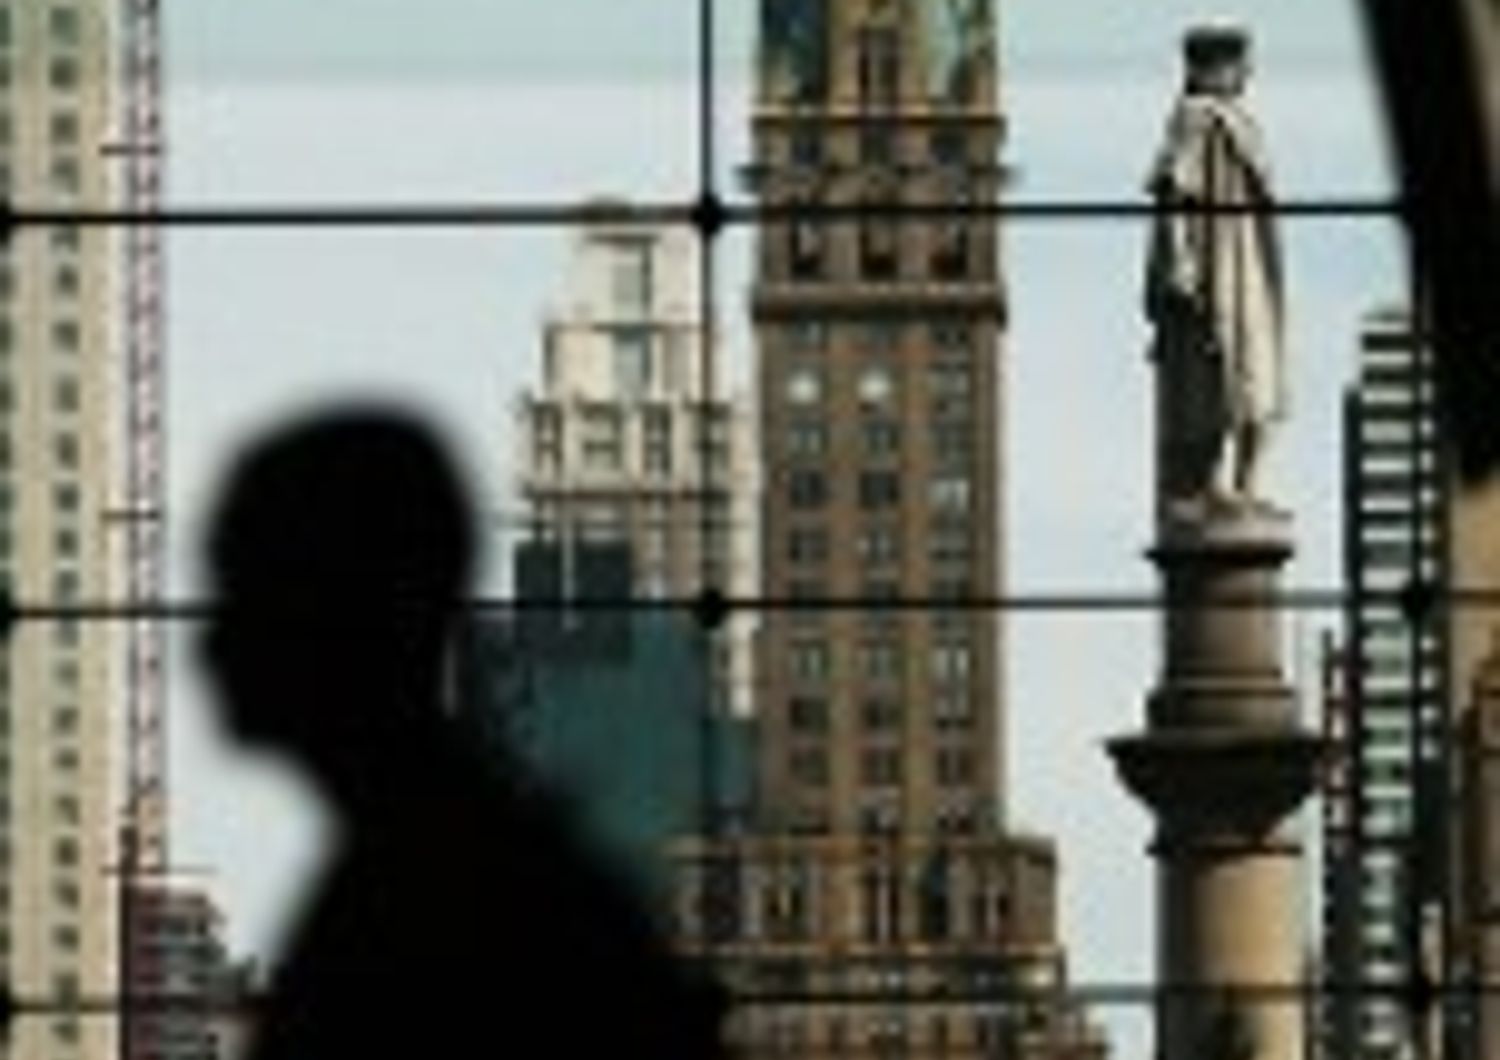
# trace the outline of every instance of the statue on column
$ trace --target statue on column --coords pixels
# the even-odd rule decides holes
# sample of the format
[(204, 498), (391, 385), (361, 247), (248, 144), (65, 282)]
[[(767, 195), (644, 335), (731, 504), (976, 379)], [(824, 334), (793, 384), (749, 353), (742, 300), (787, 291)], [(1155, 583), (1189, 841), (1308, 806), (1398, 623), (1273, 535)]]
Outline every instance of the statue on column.
[(1250, 73), (1249, 35), (1237, 26), (1214, 24), (1191, 29), (1184, 39), (1185, 87), (1170, 116), (1163, 145), (1150, 174), (1148, 187), (1158, 208), (1154, 217), (1146, 276), (1146, 313), (1155, 330), (1150, 353), (1158, 374), (1158, 499), (1163, 515), (1194, 518), (1216, 511), (1266, 507), (1259, 480), (1269, 433), (1287, 411), (1283, 313), (1283, 276), (1268, 165), (1260, 129), (1241, 99)]

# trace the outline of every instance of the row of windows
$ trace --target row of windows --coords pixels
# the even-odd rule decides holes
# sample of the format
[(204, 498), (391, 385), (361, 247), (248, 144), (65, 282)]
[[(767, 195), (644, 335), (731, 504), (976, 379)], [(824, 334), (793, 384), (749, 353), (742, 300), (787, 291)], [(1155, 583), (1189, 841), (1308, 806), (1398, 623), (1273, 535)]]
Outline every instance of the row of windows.
[[(876, 524), (859, 528), (854, 540), (854, 555), (862, 566), (900, 565), (902, 558), (902, 534), (896, 525)], [(973, 558), (974, 530), (968, 522), (950, 522), (933, 523), (929, 529), (926, 541), (929, 558), (934, 564), (967, 563)], [(829, 530), (821, 526), (797, 525), (787, 532), (784, 556), (790, 563), (817, 565), (827, 562), (833, 554)]]
[[(933, 462), (945, 468), (968, 467), (975, 457), (973, 425), (966, 417), (932, 423), (930, 430), (930, 454)], [(784, 442), (786, 458), (799, 463), (821, 460), (830, 453), (831, 425), (825, 420), (808, 420), (798, 419), (788, 424)], [(877, 461), (898, 458), (902, 452), (903, 435), (901, 422), (893, 419), (865, 418), (857, 426), (857, 444), (861, 455)]]
[[(854, 383), (854, 392), (860, 404), (868, 410), (888, 409), (899, 405), (901, 376), (898, 364), (892, 361), (884, 360), (862, 366)], [(936, 403), (936, 408), (946, 411), (953, 399), (966, 400), (972, 392), (974, 369), (968, 362), (943, 359), (927, 366), (928, 394)], [(826, 401), (829, 395), (825, 372), (820, 364), (803, 362), (787, 372), (784, 388), (787, 400), (795, 405), (810, 405)]]
[[(833, 651), (826, 641), (809, 640), (792, 643), (787, 654), (788, 674), (794, 680), (818, 682), (828, 680), (832, 675)], [(889, 679), (899, 677), (903, 671), (902, 661), (911, 653), (907, 646), (893, 641), (869, 643), (860, 646), (856, 654), (857, 671), (861, 676), (872, 679)], [(959, 683), (966, 681), (973, 671), (974, 655), (971, 645), (962, 641), (932, 644), (929, 655), (929, 674), (934, 681)]]
[[(987, 939), (1011, 920), (1011, 896), (998, 881), (965, 873), (960, 877), (941, 858), (934, 858), (906, 878), (896, 869), (870, 865), (859, 872), (854, 929), (867, 941), (896, 941), (910, 931), (927, 942), (969, 937)], [(718, 938), (763, 936), (788, 941), (813, 938), (828, 910), (822, 894), (826, 878), (809, 871), (809, 866), (794, 864), (760, 873), (750, 882), (737, 872), (720, 870), (691, 883), (681, 907), (687, 934), (711, 926)], [(848, 989), (905, 991), (908, 969), (876, 969), (863, 973), (851, 970)], [(783, 989), (807, 992), (806, 970), (788, 968), (777, 977), (797, 979), (775, 984)]]
[[(53, 321), (49, 330), (51, 345), (57, 352), (74, 353), (79, 350), (82, 339), (82, 327), (78, 320), (71, 318), (61, 318)], [(12, 352), (15, 336), (14, 324), (7, 318), (0, 318), (0, 355)], [(55, 273), (59, 283), (76, 283), (78, 279), (77, 269), (71, 266), (60, 266)], [(0, 266), (0, 296), (11, 293), (10, 272), (5, 266)]]
[[(77, 57), (70, 55), (56, 55), (48, 61), (46, 69), (46, 85), (54, 91), (69, 92), (78, 88), (83, 78), (83, 66)], [(10, 87), (17, 84), (15, 64), (8, 55), (0, 55), (0, 88)]]
[[(580, 450), (585, 468), (592, 470), (620, 470), (624, 468), (627, 439), (627, 412), (617, 406), (585, 409), (576, 424), (580, 437)], [(645, 408), (642, 415), (639, 442), (642, 468), (648, 473), (669, 474), (673, 466), (673, 419), (666, 409)], [(706, 458), (711, 469), (726, 471), (731, 457), (728, 423), (721, 409), (699, 421), (692, 440), (691, 465), (700, 468)], [(555, 472), (562, 469), (564, 448), (564, 419), (556, 408), (538, 407), (533, 414), (533, 456), (539, 470)]]
[[(904, 475), (896, 471), (858, 471), (855, 481), (855, 497), (860, 508), (874, 511), (898, 508), (902, 504)], [(787, 503), (792, 509), (804, 511), (825, 507), (833, 502), (832, 477), (823, 471), (803, 468), (787, 472), (785, 479), (785, 492)], [(930, 479), (926, 489), (928, 503), (934, 512), (952, 514), (968, 512), (971, 504), (971, 485), (967, 476), (946, 474)]]
[[(75, 196), (81, 193), (83, 178), (81, 166), (77, 156), (66, 155), (55, 158), (48, 167), (47, 187), (50, 191), (63, 195)], [(12, 166), (8, 162), (0, 161), (0, 193), (10, 197), (16, 190)]]
[[(75, 4), (57, 2), (48, 9), (46, 23), (48, 35), (52, 42), (64, 45), (77, 45), (82, 39), (82, 27), (81, 13)], [(7, 47), (15, 43), (18, 35), (18, 27), (15, 13), (9, 6), (0, 6), (0, 47)]]
[(1010, 1056), (1019, 1024), (1040, 1029), (1047, 1025), (1048, 1017), (1042, 1008), (1033, 1006), (1017, 1016), (1001, 1015), (973, 1015), (969, 1009), (960, 1014), (933, 1014), (921, 1020), (904, 1008), (886, 1015), (830, 1016), (821, 1021), (796, 1013), (779, 1009), (746, 1037), (754, 1038), (749, 1047), (767, 1051), (772, 1055), (799, 1056), (820, 1045), (831, 1052), (850, 1055), (905, 1056), (907, 1049), (928, 1047), (941, 1053), (951, 1048), (966, 1053), (970, 1045), (988, 1051), (983, 1055)]
[[(63, 376), (55, 379), (52, 390), (52, 408), (59, 413), (75, 413), (81, 408), (81, 383), (75, 376)], [(10, 412), (16, 408), (17, 400), (16, 389), (9, 380), (0, 379), (0, 412)]]
[(976, 142), (963, 129), (951, 126), (935, 128), (920, 138), (912, 134), (909, 124), (875, 119), (862, 124), (851, 137), (842, 138), (822, 124), (807, 124), (793, 128), (786, 137), (781, 159), (797, 167), (818, 168), (858, 165), (877, 167), (934, 165), (943, 169), (964, 168), (974, 163), (985, 164), (990, 160), (973, 156), (970, 149)]
[[(48, 139), (54, 147), (74, 147), (78, 144), (80, 136), (80, 116), (75, 110), (57, 110), (50, 114), (47, 124)], [(17, 123), (13, 112), (0, 108), (0, 147), (11, 147), (16, 139)]]
[[(69, 301), (77, 298), (82, 288), (82, 276), (77, 264), (69, 259), (57, 262), (52, 271), (51, 295), (60, 300)], [(77, 320), (63, 319), (52, 323), (51, 333), (53, 345), (70, 352), (77, 349), (81, 329)], [(0, 259), (0, 300), (9, 299), (18, 295), (21, 289), (17, 282), (16, 274), (8, 262)], [(8, 351), (12, 341), (14, 328), (9, 318), (2, 318), (4, 329), (4, 349)], [(0, 174), (5, 170), (0, 163)]]
[[(911, 756), (897, 748), (866, 749), (859, 757), (859, 780), (867, 786), (894, 786), (903, 783), (904, 768)], [(966, 747), (939, 748), (933, 759), (933, 774), (940, 785), (961, 785), (973, 783), (976, 779), (977, 761), (973, 751)], [(788, 754), (788, 772), (796, 780), (808, 786), (823, 787), (830, 782), (830, 752), (824, 747), (797, 747)]]
[(829, 350), (837, 339), (853, 348), (873, 353), (892, 353), (909, 341), (921, 343), (943, 354), (967, 356), (973, 345), (975, 328), (969, 321), (958, 317), (940, 318), (913, 323), (896, 315), (872, 319), (834, 323), (820, 317), (801, 318), (777, 324), (762, 324), (759, 329), (760, 336), (791, 351), (808, 353)]
[[(983, 277), (995, 267), (989, 262), (986, 272), (976, 268), (972, 232), (979, 223), (971, 217), (936, 221), (929, 219), (904, 224), (892, 218), (880, 203), (868, 203), (869, 216), (854, 223), (857, 234), (855, 261), (857, 277), (839, 276), (833, 266), (835, 258), (830, 228), (840, 222), (797, 217), (784, 226), (788, 276), (798, 282), (852, 279), (868, 282), (928, 279), (951, 282)], [(902, 246), (904, 231), (920, 232), (926, 236), (927, 246), (925, 255), (912, 254)], [(963, 215), (967, 204), (961, 198), (949, 204), (956, 215)], [(812, 203), (799, 203), (802, 208), (812, 211)], [(915, 267), (923, 261), (924, 269)]]
[[(805, 734), (822, 734), (829, 730), (831, 718), (831, 702), (825, 697), (797, 695), (787, 701), (787, 721), (792, 730)], [(860, 700), (859, 719), (862, 726), (869, 731), (896, 731), (902, 727), (905, 714), (903, 703), (898, 699), (886, 696), (873, 696)], [(949, 729), (967, 728), (974, 723), (972, 705), (966, 694), (946, 693), (933, 696), (931, 702), (933, 721), (938, 728)]]

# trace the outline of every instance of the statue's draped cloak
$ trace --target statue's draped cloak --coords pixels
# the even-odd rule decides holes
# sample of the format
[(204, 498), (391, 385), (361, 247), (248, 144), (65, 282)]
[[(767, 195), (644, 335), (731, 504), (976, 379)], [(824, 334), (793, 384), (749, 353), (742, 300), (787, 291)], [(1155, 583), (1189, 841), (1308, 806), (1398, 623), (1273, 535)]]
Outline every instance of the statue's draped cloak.
[(1219, 376), (1213, 397), (1199, 394), (1196, 409), (1162, 410), (1168, 416), (1206, 417), (1220, 422), (1183, 425), (1189, 433), (1223, 431), (1284, 418), (1288, 408), (1284, 350), (1281, 254), (1271, 207), (1270, 172), (1259, 131), (1248, 113), (1231, 100), (1191, 92), (1180, 98), (1169, 120), (1165, 143), (1150, 175), (1149, 189), (1160, 203), (1248, 206), (1252, 212), (1205, 214), (1160, 212), (1155, 216), (1146, 275), (1147, 314), (1157, 327), (1151, 356), (1169, 371), (1184, 369), (1191, 401), (1192, 379), (1203, 380), (1205, 370)]

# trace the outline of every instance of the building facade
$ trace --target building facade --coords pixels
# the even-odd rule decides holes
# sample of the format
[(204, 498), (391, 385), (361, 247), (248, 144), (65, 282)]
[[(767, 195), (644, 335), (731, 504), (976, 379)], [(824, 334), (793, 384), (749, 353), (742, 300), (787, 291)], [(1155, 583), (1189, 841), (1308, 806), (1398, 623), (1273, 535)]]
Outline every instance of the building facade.
[[(0, 976), (20, 996), (57, 1002), (46, 1015), (21, 1018), (0, 1046), (0, 1055), (51, 1060), (113, 1057), (116, 1020), (67, 1010), (80, 997), (113, 997), (117, 984), (114, 755), (117, 634), (108, 624), (61, 619), (17, 626), (0, 661)], [(19, 600), (67, 602), (110, 598), (118, 593), (108, 515), (118, 498), (118, 390), (111, 369), (115, 349), (117, 237), (104, 229), (58, 223), (20, 228), (0, 249), (0, 583)], [(0, 4), (0, 191), (10, 203), (31, 207), (105, 209), (114, 201), (108, 146), (114, 133), (116, 5), (102, 0)]]
[[(690, 613), (649, 609), (527, 610), (513, 617), (478, 616), (470, 622), (462, 669), (464, 710), (506, 780), (558, 793), (572, 808), (571, 817), (597, 854), (664, 920), (670, 909), (673, 840), (705, 831), (711, 813), (718, 819), (743, 818), (751, 795), (750, 718), (705, 711), (711, 701), (710, 640)], [(630, 554), (625, 545), (574, 543), (568, 556), (557, 543), (526, 543), (515, 554), (517, 598), (523, 605), (532, 600), (610, 598), (631, 585)]]
[[(541, 382), (521, 395), (518, 438), (524, 461), (519, 481), (528, 533), (540, 540), (629, 543), (634, 559), (636, 597), (690, 599), (708, 586), (730, 596), (750, 596), (756, 589), (754, 458), (748, 402), (720, 396), (712, 376), (718, 351), (704, 349), (710, 338), (699, 294), (699, 255), (695, 234), (688, 228), (599, 221), (578, 232), (564, 302), (551, 312), (545, 328)], [(743, 716), (750, 710), (753, 616), (741, 611), (732, 617), (715, 647), (716, 693), (729, 711)]]
[(237, 1056), (238, 972), (230, 960), (225, 944), (223, 916), (211, 894), (202, 886), (186, 881), (165, 880), (139, 884), (141, 892), (132, 907), (139, 923), (132, 933), (132, 995), (155, 1000), (134, 1015), (124, 1060), (233, 1060)]
[(998, 104), (995, 28), (990, 3), (762, 0), (750, 181), (766, 216), (758, 231), (752, 310), (759, 384), (763, 593), (777, 605), (763, 615), (757, 681), (758, 809), (748, 832), (684, 844), (678, 930), (685, 950), (719, 966), (739, 1001), (733, 1035), (749, 1054), (1088, 1055), (1103, 1047), (1062, 998), (1063, 969), (1054, 916), (1055, 856), (1049, 842), (1007, 834), (1003, 810), (1000, 628), (996, 612), (967, 602), (993, 597), (1001, 583), (1000, 403), (1005, 306), (995, 217), (981, 208), (999, 198), (1004, 120)]
[(1431, 802), (1445, 723), (1444, 646), (1448, 622), (1409, 623), (1401, 594), (1415, 572), (1428, 581), (1441, 577), (1446, 549), (1442, 460), (1431, 401), (1431, 371), (1406, 310), (1390, 308), (1370, 313), (1361, 330), (1358, 380), (1345, 397), (1345, 577), (1348, 593), (1344, 645), (1328, 649), (1326, 702), (1337, 787), (1326, 794), (1324, 907), (1325, 973), (1333, 985), (1369, 984), (1370, 991), (1331, 990), (1323, 1023), (1330, 1056), (1395, 1058), (1415, 1055), (1418, 1034), (1398, 993), (1418, 966), (1429, 972), (1444, 879), (1441, 848), (1423, 837), (1443, 835), (1443, 826), (1422, 831), (1423, 804)]

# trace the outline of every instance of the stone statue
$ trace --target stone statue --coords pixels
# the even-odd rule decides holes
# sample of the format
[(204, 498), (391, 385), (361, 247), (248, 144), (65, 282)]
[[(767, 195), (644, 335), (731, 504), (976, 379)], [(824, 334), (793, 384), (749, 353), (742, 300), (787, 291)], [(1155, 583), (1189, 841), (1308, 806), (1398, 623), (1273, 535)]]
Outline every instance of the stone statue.
[(1259, 127), (1240, 99), (1250, 71), (1248, 34), (1238, 27), (1214, 24), (1193, 29), (1185, 36), (1186, 85), (1170, 117), (1164, 142), (1147, 185), (1156, 203), (1146, 279), (1146, 312), (1155, 329), (1151, 352), (1158, 378), (1158, 491), (1165, 513), (1263, 504), (1257, 481), (1271, 425), (1286, 414), (1282, 268), (1268, 167)]

